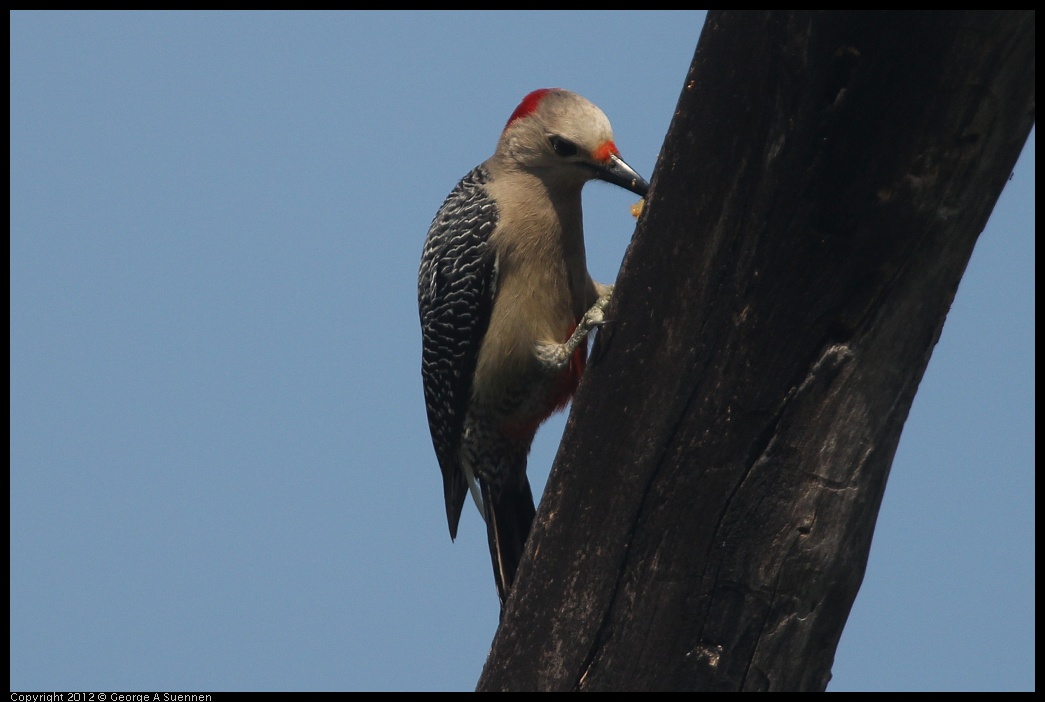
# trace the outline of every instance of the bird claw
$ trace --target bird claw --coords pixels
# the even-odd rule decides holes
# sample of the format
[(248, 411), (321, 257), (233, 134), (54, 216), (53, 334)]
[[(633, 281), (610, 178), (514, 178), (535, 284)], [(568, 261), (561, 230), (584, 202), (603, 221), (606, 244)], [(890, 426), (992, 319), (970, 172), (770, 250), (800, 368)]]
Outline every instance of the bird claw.
[(601, 326), (608, 321), (605, 317), (605, 310), (610, 305), (613, 288), (612, 284), (607, 286), (600, 286), (605, 291), (585, 314), (581, 321), (589, 330)]

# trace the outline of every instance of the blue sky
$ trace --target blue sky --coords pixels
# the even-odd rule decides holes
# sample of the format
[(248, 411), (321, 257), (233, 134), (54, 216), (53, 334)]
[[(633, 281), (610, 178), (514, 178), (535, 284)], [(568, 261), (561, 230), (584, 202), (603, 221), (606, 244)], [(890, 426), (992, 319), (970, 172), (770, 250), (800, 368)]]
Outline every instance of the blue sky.
[[(498, 606), (481, 519), (469, 503), (452, 544), (421, 394), (415, 276), (426, 227), (455, 181), (491, 153), (503, 124), (522, 96), (535, 87), (569, 87), (600, 105), (611, 119), (623, 158), (650, 178), (703, 24), (704, 12), (416, 13), (15, 13), (11, 14), (11, 684), (13, 690), (472, 690), (497, 624)], [(907, 422), (884, 498), (865, 580), (840, 643), (829, 690), (1030, 690), (1034, 688), (1034, 138), (1032, 134), (969, 265)], [(596, 182), (584, 191), (589, 266), (596, 280), (613, 281), (634, 227), (631, 193)], [(531, 483), (540, 495), (565, 421), (558, 415), (539, 432), (530, 459)]]

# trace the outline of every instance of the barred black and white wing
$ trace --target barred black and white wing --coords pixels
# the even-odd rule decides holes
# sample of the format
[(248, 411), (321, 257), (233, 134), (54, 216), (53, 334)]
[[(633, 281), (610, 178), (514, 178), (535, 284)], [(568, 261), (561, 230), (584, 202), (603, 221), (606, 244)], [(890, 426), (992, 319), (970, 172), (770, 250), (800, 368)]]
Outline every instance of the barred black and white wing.
[(449, 194), (437, 213), (428, 232), (419, 269), (418, 299), (422, 339), (422, 378), (428, 419), (435, 450), (443, 478), (446, 511), (451, 537), (455, 538), (463, 505), (469, 486), (461, 461), (461, 442), (479, 350), (488, 327), (496, 289), (496, 263), (489, 241), (498, 221), (497, 207), (484, 186), (489, 176), (484, 167), (479, 166), (466, 175)]

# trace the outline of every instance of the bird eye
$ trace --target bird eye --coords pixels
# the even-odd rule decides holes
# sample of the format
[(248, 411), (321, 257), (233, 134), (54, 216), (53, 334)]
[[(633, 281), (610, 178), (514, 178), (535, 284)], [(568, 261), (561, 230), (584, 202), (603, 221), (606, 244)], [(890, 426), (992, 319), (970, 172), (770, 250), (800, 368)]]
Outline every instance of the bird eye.
[(566, 157), (577, 155), (577, 146), (571, 142), (558, 136), (553, 135), (548, 138), (553, 149), (559, 156)]

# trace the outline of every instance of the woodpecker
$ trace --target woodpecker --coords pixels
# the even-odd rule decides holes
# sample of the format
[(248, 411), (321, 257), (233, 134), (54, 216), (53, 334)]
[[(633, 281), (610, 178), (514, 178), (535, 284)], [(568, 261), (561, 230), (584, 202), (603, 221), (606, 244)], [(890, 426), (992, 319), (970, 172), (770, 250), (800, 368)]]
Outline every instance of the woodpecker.
[(451, 538), (455, 540), (463, 504), (469, 490), (485, 520), (498, 595), (504, 607), (536, 511), (526, 472), (527, 457), (537, 428), (549, 415), (565, 406), (575, 391), (586, 362), (588, 333), (600, 324), (613, 287), (595, 283), (587, 271), (582, 223), (581, 190), (593, 178), (612, 183), (645, 197), (650, 185), (619, 157), (609, 120), (599, 108), (574, 92), (553, 88), (530, 92), (511, 114), (491, 157), (464, 176), (445, 199), (428, 231), (419, 268), (418, 298), (422, 340), (422, 381), (429, 425), (443, 481), (446, 514)]

